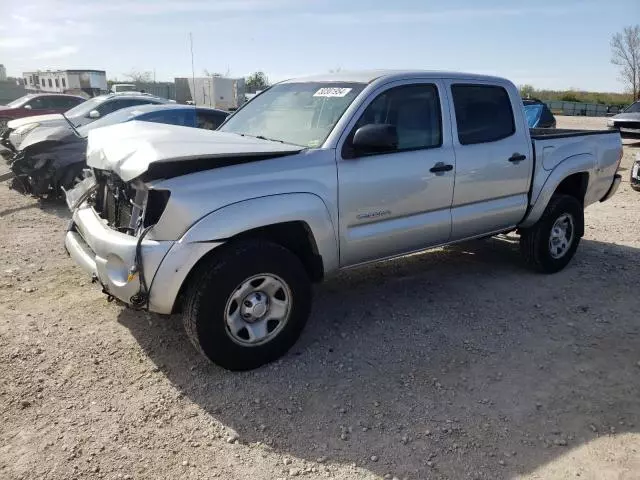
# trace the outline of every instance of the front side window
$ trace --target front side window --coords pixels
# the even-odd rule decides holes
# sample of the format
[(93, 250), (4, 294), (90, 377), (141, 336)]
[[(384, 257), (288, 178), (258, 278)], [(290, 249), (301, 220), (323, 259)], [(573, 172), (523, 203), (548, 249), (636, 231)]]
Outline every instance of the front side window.
[(265, 138), (310, 148), (321, 147), (347, 108), (365, 87), (364, 83), (330, 82), (303, 82), (301, 83), (284, 83), (275, 85), (255, 97), (233, 115), (220, 127), (220, 131)]
[(47, 97), (37, 97), (28, 102), (28, 105), (31, 106), (32, 110), (40, 110), (48, 108), (50, 108), (49, 103), (46, 98)]
[(106, 102), (98, 107), (97, 109), (102, 116), (106, 115), (124, 108), (143, 105), (150, 104), (161, 103), (154, 100), (147, 98), (143, 97), (139, 99), (123, 98), (125, 99), (118, 99)]
[(193, 118), (193, 111), (189, 111), (184, 109), (170, 109), (144, 114), (136, 119), (142, 121), (166, 124), (184, 126), (193, 126), (194, 123)]
[(76, 106), (65, 113), (66, 116), (70, 118), (77, 118), (85, 116), (92, 110), (96, 109), (99, 106), (105, 102), (105, 96), (98, 96), (85, 101)]
[(506, 138), (515, 133), (515, 123), (510, 100), (507, 92), (504, 88), (497, 86), (461, 84), (453, 84), (451, 88), (455, 110), (459, 141), (461, 145), (466, 145), (491, 142)]
[(359, 128), (368, 124), (389, 124), (396, 127), (398, 138), (398, 144), (397, 151), (436, 147), (442, 145), (442, 135), (440, 105), (436, 86), (426, 84), (396, 87), (381, 94), (370, 103), (354, 127), (352, 134)]
[(65, 88), (66, 88), (66, 81), (63, 77), (61, 80), (62, 87)]

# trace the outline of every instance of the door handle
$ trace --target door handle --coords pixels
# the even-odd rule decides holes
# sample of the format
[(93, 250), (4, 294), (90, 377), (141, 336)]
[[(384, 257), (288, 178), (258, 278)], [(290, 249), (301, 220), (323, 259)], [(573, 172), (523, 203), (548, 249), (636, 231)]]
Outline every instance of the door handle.
[(430, 169), (430, 172), (436, 173), (440, 173), (450, 171), (453, 169), (453, 165), (447, 164), (442, 163), (444, 162), (439, 162)]
[(507, 160), (510, 162), (516, 163), (521, 161), (526, 160), (526, 155), (521, 154), (517, 153), (515, 153)]

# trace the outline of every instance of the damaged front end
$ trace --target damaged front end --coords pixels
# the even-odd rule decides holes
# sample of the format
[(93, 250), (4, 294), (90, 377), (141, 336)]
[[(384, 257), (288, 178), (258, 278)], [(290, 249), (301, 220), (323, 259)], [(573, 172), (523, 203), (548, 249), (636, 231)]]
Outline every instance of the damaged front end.
[(15, 177), (11, 187), (26, 194), (42, 197), (56, 198), (62, 196), (64, 190), (70, 189), (83, 178), (83, 170), (86, 166), (83, 146), (59, 144), (51, 142), (36, 144), (19, 151), (10, 158), (10, 167)]
[(142, 181), (123, 182), (117, 175), (105, 170), (94, 169), (86, 171), (87, 177), (66, 193), (66, 201), (73, 215), (65, 243), (68, 252), (103, 288), (109, 299), (116, 299), (135, 308), (148, 308), (151, 281), (161, 261), (173, 242), (159, 242), (145, 239), (152, 225), (157, 222), (169, 198), (168, 192), (149, 189)]

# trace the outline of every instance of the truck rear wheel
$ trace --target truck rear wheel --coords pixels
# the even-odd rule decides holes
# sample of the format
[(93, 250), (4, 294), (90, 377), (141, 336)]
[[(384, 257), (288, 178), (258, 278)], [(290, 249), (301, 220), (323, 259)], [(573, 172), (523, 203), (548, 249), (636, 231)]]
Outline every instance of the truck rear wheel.
[(520, 245), (521, 251), (527, 263), (536, 270), (545, 273), (554, 273), (560, 271), (571, 261), (578, 247), (584, 228), (584, 218), (582, 205), (576, 198), (568, 195), (554, 195), (547, 206), (542, 216), (535, 225), (521, 231)]
[(311, 300), (311, 283), (299, 259), (287, 249), (277, 244), (260, 240), (251, 240), (228, 245), (202, 265), (191, 280), (188, 288), (183, 316), (183, 321), (187, 334), (196, 348), (213, 362), (228, 370), (250, 370), (275, 360), (285, 354), (298, 339), (310, 314)]

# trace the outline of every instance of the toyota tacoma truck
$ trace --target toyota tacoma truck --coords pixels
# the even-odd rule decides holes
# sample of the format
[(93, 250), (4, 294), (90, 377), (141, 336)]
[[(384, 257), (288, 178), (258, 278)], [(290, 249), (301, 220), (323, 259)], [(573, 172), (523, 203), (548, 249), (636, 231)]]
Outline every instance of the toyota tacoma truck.
[(325, 75), (281, 82), (269, 88), (230, 116), (216, 132), (136, 121), (94, 130), (88, 136), (86, 178), (65, 196), (73, 214), (64, 242), (69, 255), (101, 285), (105, 294), (132, 307), (165, 314), (181, 312), (188, 335), (196, 348), (216, 364), (231, 370), (252, 369), (283, 356), (299, 337), (311, 310), (312, 285), (341, 270), (457, 242), (517, 230), (524, 259), (538, 272), (556, 273), (570, 262), (584, 233), (584, 207), (611, 197), (619, 186), (622, 146), (618, 132), (528, 128), (518, 90), (510, 81), (500, 78), (461, 73), (376, 71)]

